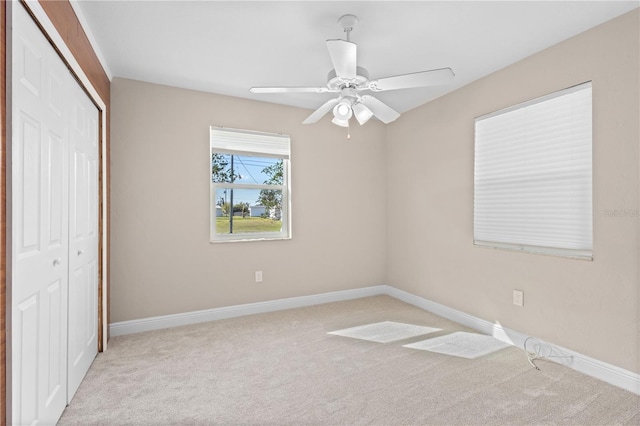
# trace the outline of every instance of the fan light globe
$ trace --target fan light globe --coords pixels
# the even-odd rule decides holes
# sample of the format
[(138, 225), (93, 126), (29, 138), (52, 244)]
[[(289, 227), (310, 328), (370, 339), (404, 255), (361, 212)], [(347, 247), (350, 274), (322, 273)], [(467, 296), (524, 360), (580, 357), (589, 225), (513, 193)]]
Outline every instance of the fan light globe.
[(336, 115), (343, 117), (345, 117), (349, 115), (350, 110), (348, 106), (344, 104), (340, 104), (337, 109), (337, 113)]
[(333, 111), (334, 117), (338, 120), (342, 121), (349, 120), (352, 116), (353, 113), (351, 107), (350, 102), (343, 100), (334, 107)]
[(334, 117), (331, 122), (339, 126), (347, 128), (349, 125), (349, 121), (340, 119)]
[(354, 104), (352, 108), (353, 108), (353, 112), (356, 118), (360, 125), (365, 124), (373, 115), (372, 111), (363, 104), (359, 102)]

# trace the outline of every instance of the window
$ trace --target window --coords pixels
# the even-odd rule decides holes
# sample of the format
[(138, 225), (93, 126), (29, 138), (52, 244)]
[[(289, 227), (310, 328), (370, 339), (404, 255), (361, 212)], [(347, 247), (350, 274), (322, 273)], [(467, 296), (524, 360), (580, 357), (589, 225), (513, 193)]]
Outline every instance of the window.
[(210, 159), (211, 163), (210, 190), (210, 238), (212, 242), (261, 240), (290, 238), (290, 215), (289, 176), (290, 138), (286, 135), (264, 133), (211, 126), (210, 131)]
[(474, 245), (538, 253), (592, 259), (592, 84), (588, 82), (526, 103), (480, 117), (475, 120), (474, 221)]

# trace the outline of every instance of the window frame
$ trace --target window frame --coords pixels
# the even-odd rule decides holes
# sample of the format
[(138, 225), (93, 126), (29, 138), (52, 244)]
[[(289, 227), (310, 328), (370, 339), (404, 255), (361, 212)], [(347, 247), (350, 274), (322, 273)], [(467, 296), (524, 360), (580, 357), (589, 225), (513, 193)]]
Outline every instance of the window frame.
[[(588, 81), (559, 91), (476, 118), (474, 124), (474, 166), (473, 237), (475, 246), (588, 260), (593, 260), (593, 103), (592, 82)], [(571, 129), (570, 139), (555, 127), (551, 138), (533, 135), (545, 127), (532, 119), (537, 114), (549, 116), (553, 103), (545, 110), (535, 110), (544, 102), (558, 100), (564, 96), (578, 93), (588, 91), (588, 104), (571, 103), (564, 125)], [(577, 169), (579, 179), (571, 176), (557, 177), (558, 170), (542, 162), (539, 158), (556, 160), (552, 152), (556, 147), (551, 143), (561, 136), (563, 147), (570, 146), (573, 150), (562, 171)], [(548, 208), (544, 201), (565, 200), (555, 193), (579, 194), (580, 207), (563, 207), (561, 203), (550, 203)], [(580, 226), (576, 230), (568, 231), (569, 237), (560, 232), (549, 238), (555, 226), (561, 226), (567, 215)], [(518, 113), (526, 117), (524, 124), (532, 133), (514, 131)], [(479, 123), (493, 118), (512, 121), (505, 125), (493, 127), (485, 122), (486, 128), (479, 127)], [(541, 175), (555, 183), (552, 191), (544, 191), (544, 180)], [(543, 122), (549, 130), (561, 114), (557, 114)], [(507, 137), (491, 135), (491, 132), (506, 132), (516, 132)], [(520, 196), (525, 202), (504, 198), (504, 194)], [(581, 191), (568, 192), (564, 187), (576, 188), (581, 186)], [(517, 192), (508, 186), (517, 187), (516, 181), (523, 181)], [(567, 105), (580, 97), (564, 98)], [(518, 164), (525, 164), (526, 171), (519, 170)], [(492, 148), (485, 144), (503, 142)], [(497, 172), (504, 172), (498, 181), (495, 177)], [(487, 184), (494, 172), (492, 180), (500, 184)], [(545, 245), (530, 244), (537, 239)], [(505, 172), (509, 167), (517, 172)], [(549, 154), (541, 149), (548, 146)], [(531, 144), (537, 139), (540, 145)], [(513, 224), (521, 222), (518, 228)], [(495, 164), (490, 169), (488, 164)]]
[[(290, 139), (288, 135), (237, 129), (215, 126), (210, 126), (209, 161), (209, 180), (210, 186), (209, 203), (210, 243), (241, 242), (282, 240), (291, 239), (291, 204)], [(217, 189), (257, 190), (276, 190), (282, 192), (281, 212), (281, 230), (277, 232), (257, 232), (225, 234), (217, 234), (216, 229), (216, 209), (217, 205), (216, 194)], [(261, 184), (222, 182), (212, 182), (211, 163), (211, 156), (214, 153), (232, 155), (281, 159), (283, 169), (283, 184)], [(226, 135), (230, 136), (231, 141), (224, 141), (215, 146), (214, 138), (218, 135)], [(241, 149), (234, 149), (234, 143), (241, 145)], [(247, 137), (246, 145), (242, 140), (243, 135)], [(233, 214), (233, 207), (230, 212)], [(221, 149), (220, 145), (225, 145)]]

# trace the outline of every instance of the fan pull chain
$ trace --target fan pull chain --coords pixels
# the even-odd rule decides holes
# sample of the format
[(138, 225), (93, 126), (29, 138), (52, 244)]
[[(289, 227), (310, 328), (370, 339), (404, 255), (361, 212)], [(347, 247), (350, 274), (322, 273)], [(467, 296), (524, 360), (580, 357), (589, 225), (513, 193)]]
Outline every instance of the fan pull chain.
[(350, 130), (350, 120), (348, 120), (347, 123), (347, 139), (349, 140), (351, 139)]

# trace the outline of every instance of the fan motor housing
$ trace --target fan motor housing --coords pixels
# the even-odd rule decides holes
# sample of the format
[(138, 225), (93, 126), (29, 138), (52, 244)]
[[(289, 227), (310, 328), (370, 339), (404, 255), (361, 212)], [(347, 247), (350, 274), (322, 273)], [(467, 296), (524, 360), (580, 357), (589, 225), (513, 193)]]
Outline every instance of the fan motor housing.
[(369, 83), (369, 75), (367, 70), (357, 65), (356, 70), (356, 74), (355, 78), (351, 79), (347, 79), (343, 78), (337, 76), (335, 70), (331, 70), (328, 74), (327, 81), (327, 85), (330, 90), (335, 91), (339, 91), (344, 88), (347, 87), (359, 88), (364, 86), (365, 88)]

